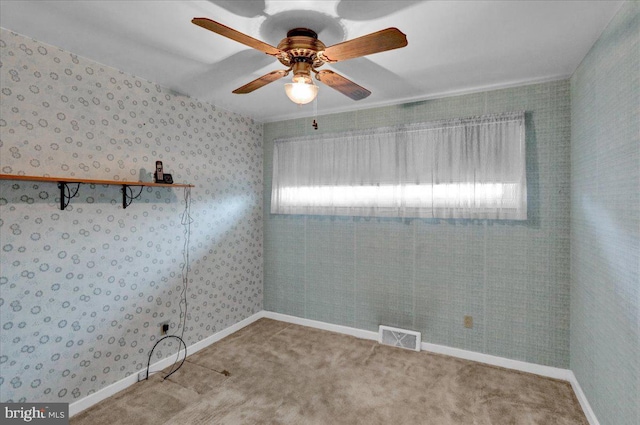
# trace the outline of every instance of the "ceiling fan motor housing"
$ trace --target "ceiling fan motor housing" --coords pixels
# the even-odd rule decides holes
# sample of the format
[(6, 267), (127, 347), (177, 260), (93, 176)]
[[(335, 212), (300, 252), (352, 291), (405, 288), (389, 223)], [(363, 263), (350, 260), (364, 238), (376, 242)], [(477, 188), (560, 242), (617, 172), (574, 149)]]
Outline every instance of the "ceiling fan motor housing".
[(322, 66), (325, 62), (318, 57), (317, 53), (325, 50), (326, 46), (321, 41), (317, 39), (317, 34), (312, 30), (305, 28), (294, 28), (287, 33), (287, 37), (280, 41), (277, 48), (287, 54), (278, 56), (278, 60), (283, 64), (287, 66), (291, 66), (297, 63), (308, 63), (314, 68)]

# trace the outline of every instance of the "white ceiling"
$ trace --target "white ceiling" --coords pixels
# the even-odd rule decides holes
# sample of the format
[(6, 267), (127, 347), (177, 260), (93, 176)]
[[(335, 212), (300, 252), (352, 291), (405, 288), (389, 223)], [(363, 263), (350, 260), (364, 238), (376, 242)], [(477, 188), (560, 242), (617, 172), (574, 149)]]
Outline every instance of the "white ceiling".
[[(266, 122), (312, 115), (330, 113), (413, 101), (496, 88), (567, 78), (571, 75), (621, 5), (621, 1), (372, 1), (346, 0), (304, 1), (217, 0), (201, 1), (25, 1), (2, 1), (0, 5), (0, 26), (159, 84), (175, 91)], [(356, 102), (321, 83), (317, 103), (300, 107), (287, 100), (283, 86), (289, 76), (249, 94), (235, 96), (231, 91), (264, 74), (283, 67), (276, 59), (192, 24), (192, 17), (207, 17), (275, 46), (293, 27), (307, 27), (316, 31), (327, 46), (389, 27), (396, 27), (407, 35), (408, 47), (324, 66), (367, 88), (373, 93), (368, 98)]]

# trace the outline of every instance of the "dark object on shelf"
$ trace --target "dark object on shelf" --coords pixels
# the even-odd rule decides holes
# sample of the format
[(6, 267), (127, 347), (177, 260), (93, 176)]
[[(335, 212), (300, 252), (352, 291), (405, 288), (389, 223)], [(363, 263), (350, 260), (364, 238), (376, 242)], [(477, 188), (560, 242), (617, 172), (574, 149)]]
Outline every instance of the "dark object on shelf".
[(171, 174), (165, 173), (163, 176), (163, 182), (166, 184), (173, 184), (173, 179)]
[(164, 182), (163, 171), (163, 166), (162, 161), (156, 161), (156, 170), (154, 174), (155, 182), (158, 183), (162, 183)]

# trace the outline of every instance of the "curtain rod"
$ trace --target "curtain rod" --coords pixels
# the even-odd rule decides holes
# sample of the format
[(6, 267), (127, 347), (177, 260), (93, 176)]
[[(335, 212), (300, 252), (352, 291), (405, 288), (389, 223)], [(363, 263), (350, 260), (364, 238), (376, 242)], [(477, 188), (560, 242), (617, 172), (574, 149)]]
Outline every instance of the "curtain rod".
[[(416, 132), (440, 130), (446, 128), (458, 128), (470, 125), (476, 126), (493, 124), (497, 122), (503, 123), (514, 122), (522, 123), (524, 118), (525, 111), (507, 113), (464, 118), (447, 119), (420, 123), (403, 124), (392, 127), (381, 127), (369, 129), (353, 130), (340, 133), (330, 133), (318, 135), (310, 135), (274, 140), (274, 143), (293, 142), (312, 140), (333, 140), (343, 138), (348, 135), (350, 136), (367, 135), (374, 133), (380, 134), (403, 133), (403, 134)], [(461, 123), (458, 125), (452, 125), (457, 122)], [(489, 120), (497, 120), (494, 122), (489, 122)], [(421, 127), (419, 128), (410, 128), (412, 127)], [(481, 122), (486, 120), (488, 122)]]

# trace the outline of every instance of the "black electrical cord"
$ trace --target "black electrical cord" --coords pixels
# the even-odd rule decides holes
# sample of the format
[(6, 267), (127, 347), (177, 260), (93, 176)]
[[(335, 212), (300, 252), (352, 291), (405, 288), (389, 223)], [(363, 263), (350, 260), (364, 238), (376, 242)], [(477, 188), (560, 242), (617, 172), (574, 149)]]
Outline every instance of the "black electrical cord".
[[(187, 299), (189, 264), (189, 252), (191, 228), (191, 224), (193, 220), (190, 214), (191, 206), (191, 191), (189, 187), (185, 187), (184, 194), (185, 209), (181, 215), (181, 223), (184, 229), (183, 261), (182, 268), (182, 277), (183, 283), (181, 295), (181, 300), (179, 304), (180, 308), (180, 317), (182, 320), (182, 328), (180, 340), (183, 340), (186, 327), (188, 306)], [(165, 378), (165, 379), (180, 368), (187, 356), (185, 343), (185, 354), (182, 362), (174, 370), (179, 358), (180, 350), (178, 350), (175, 361), (169, 373)], [(184, 303), (184, 310), (183, 312), (182, 305)]]
[[(186, 187), (184, 191), (185, 210), (183, 212), (181, 216), (181, 223), (184, 229), (183, 263), (182, 266), (182, 277), (183, 283), (182, 298), (180, 306), (181, 314), (183, 321), (182, 332), (181, 337), (184, 338), (184, 333), (186, 329), (187, 313), (187, 305), (188, 275), (190, 268), (190, 261), (189, 252), (191, 228), (191, 224), (193, 220), (190, 213), (191, 209), (191, 188)], [(184, 303), (184, 317), (182, 310), (182, 303)]]
[(168, 335), (158, 340), (151, 350), (149, 354), (145, 380), (148, 380), (149, 374), (150, 363), (152, 354), (158, 344), (162, 341), (168, 338), (175, 338), (179, 340), (184, 347), (185, 352), (185, 356), (183, 357), (182, 361), (178, 367), (174, 370), (173, 370), (162, 379), (167, 379), (170, 375), (176, 372), (182, 365), (186, 361), (187, 349), (186, 344), (183, 339), (178, 336), (174, 335)]
[[(186, 327), (187, 317), (187, 308), (188, 306), (187, 299), (189, 264), (189, 252), (191, 228), (191, 224), (193, 220), (190, 214), (191, 206), (191, 192), (190, 187), (184, 187), (184, 194), (185, 208), (181, 216), (181, 223), (184, 229), (183, 261), (182, 268), (182, 284), (181, 299), (179, 303), (181, 324), (182, 329), (181, 336), (173, 335), (169, 335), (162, 338), (156, 342), (149, 354), (148, 362), (145, 379), (148, 379), (149, 375), (150, 362), (152, 354), (158, 344), (162, 341), (168, 338), (174, 338), (179, 339), (180, 343), (176, 358), (168, 374), (162, 379), (166, 379), (178, 370), (185, 362), (187, 355), (187, 346), (183, 339)], [(178, 360), (180, 356), (180, 347), (184, 345), (184, 356), (178, 365)]]

